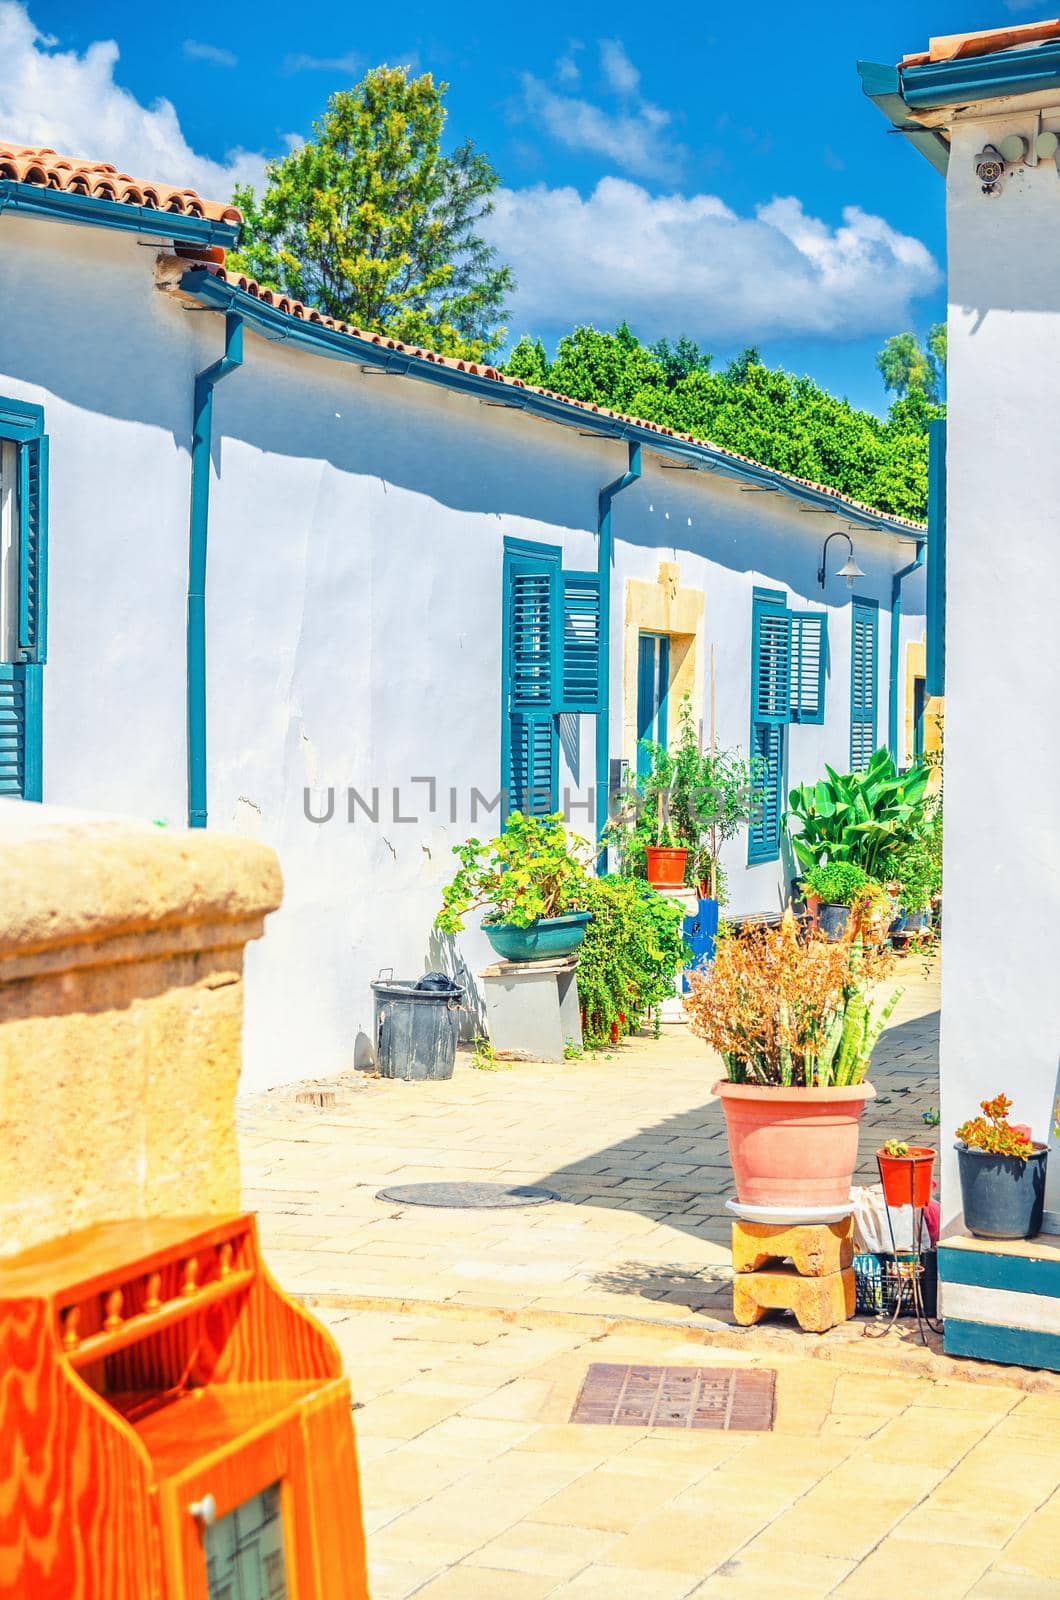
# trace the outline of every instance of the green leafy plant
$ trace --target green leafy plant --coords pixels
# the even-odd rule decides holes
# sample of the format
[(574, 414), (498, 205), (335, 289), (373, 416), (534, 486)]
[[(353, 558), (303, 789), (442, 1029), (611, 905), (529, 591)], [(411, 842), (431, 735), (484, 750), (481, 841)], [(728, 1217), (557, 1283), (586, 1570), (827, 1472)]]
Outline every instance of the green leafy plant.
[(590, 880), (583, 892), (584, 907), (593, 913), (578, 953), (577, 985), (582, 1012), (583, 1040), (588, 1049), (601, 1049), (636, 1031), (650, 1011), (674, 992), (675, 977), (691, 957), (682, 933), (683, 908), (639, 880), (619, 875), (609, 875)]
[[(922, 761), (900, 775), (888, 751), (883, 747), (873, 754), (864, 772), (841, 774), (826, 765), (827, 779), (791, 790), (785, 820), (795, 855), (804, 868), (839, 862), (853, 863), (879, 882), (889, 879), (894, 858), (903, 849), (922, 840), (931, 817), (927, 795), (930, 771)], [(791, 833), (791, 822), (799, 824), (800, 832)]]
[(443, 890), (443, 903), (434, 924), (442, 933), (455, 934), (463, 929), (466, 916), (475, 908), (486, 905), (492, 908), (485, 921), (527, 927), (539, 919), (553, 917), (573, 909), (586, 909), (585, 898), (593, 849), (587, 842), (568, 835), (559, 813), (537, 819), (513, 810), (501, 835), (485, 843), (474, 837), (452, 848), (461, 865), (453, 880)]
[(877, 983), (893, 969), (893, 957), (860, 939), (833, 943), (814, 932), (801, 936), (790, 910), (777, 928), (759, 928), (740, 936), (719, 937), (712, 966), (690, 975), (690, 992), (685, 1001), (693, 1030), (721, 1054), (730, 1081), (807, 1089), (856, 1085), (865, 1079), (873, 1049), (902, 992), (897, 989), (885, 1002), (877, 998)]
[(644, 741), (652, 764), (637, 793), (608, 826), (606, 838), (616, 846), (623, 871), (642, 878), (647, 876), (647, 849), (652, 846), (687, 848), (686, 880), (724, 902), (725, 884), (718, 858), (722, 847), (749, 818), (752, 798), (752, 764), (736, 749), (702, 750), (689, 695), (684, 697), (680, 708), (677, 739), (672, 750), (660, 744)]
[(863, 899), (870, 880), (862, 868), (851, 862), (835, 862), (814, 867), (807, 873), (803, 881), (804, 892), (817, 896), (822, 904), (852, 907)]
[(1035, 1148), (1033, 1141), (1024, 1133), (1011, 1126), (1007, 1116), (1013, 1102), (1002, 1093), (992, 1099), (980, 1101), (980, 1107), (983, 1115), (966, 1121), (956, 1129), (955, 1137), (970, 1149), (976, 1149), (987, 1153), (1027, 1160)]
[(896, 1159), (907, 1158), (910, 1152), (908, 1143), (900, 1140), (890, 1139), (885, 1142), (882, 1148), (882, 1153)]

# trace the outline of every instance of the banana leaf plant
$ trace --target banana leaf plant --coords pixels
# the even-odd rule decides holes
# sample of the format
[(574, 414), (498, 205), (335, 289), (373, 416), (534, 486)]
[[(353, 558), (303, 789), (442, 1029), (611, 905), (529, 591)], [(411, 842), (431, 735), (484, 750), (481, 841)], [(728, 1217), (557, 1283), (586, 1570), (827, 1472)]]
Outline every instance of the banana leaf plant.
[[(826, 765), (827, 779), (791, 790), (785, 820), (797, 860), (806, 870), (825, 863), (847, 862), (861, 867), (870, 877), (882, 882), (890, 875), (888, 870), (894, 855), (922, 838), (930, 822), (930, 808), (927, 795), (930, 769), (920, 761), (900, 775), (889, 752), (884, 747), (875, 752), (862, 772), (841, 774)], [(791, 823), (797, 824), (800, 831), (792, 832)]]

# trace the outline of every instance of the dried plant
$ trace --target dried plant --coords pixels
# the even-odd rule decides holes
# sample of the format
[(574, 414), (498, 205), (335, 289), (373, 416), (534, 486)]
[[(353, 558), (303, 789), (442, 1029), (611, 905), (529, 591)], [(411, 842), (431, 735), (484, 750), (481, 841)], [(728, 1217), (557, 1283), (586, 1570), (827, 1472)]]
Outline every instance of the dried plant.
[(684, 1001), (694, 1031), (722, 1055), (730, 1081), (777, 1086), (822, 1087), (855, 1085), (864, 1080), (875, 1043), (902, 992), (897, 989), (882, 1006), (873, 1001), (874, 986), (893, 969), (893, 957), (878, 946), (858, 939), (830, 942), (814, 930), (802, 936), (790, 911), (778, 927), (757, 929), (738, 937), (731, 933), (719, 938), (713, 964), (690, 976), (690, 992)]

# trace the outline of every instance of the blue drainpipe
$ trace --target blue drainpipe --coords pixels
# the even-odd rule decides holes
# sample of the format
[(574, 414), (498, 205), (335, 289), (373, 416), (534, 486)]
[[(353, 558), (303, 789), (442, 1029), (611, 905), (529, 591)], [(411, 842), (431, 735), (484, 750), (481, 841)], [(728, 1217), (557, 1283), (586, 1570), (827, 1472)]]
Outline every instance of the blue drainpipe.
[[(641, 478), (641, 448), (640, 443), (628, 442), (628, 470), (600, 491), (598, 501), (598, 574), (600, 595), (599, 708), (596, 719), (596, 828), (598, 842), (602, 836), (608, 819), (610, 685), (610, 623), (611, 571), (613, 552), (612, 505), (614, 497)], [(602, 872), (606, 859), (606, 850), (601, 847), (597, 864)]]
[(225, 318), (225, 352), (223, 357), (196, 375), (194, 389), (194, 410), (191, 464), (191, 486), (186, 664), (187, 670), (187, 704), (188, 826), (195, 829), (207, 827), (206, 728), (206, 630), (205, 599), (211, 458), (213, 393), (215, 385), (243, 363), (243, 324), (240, 316), (231, 312)]
[(888, 724), (888, 749), (896, 765), (899, 761), (898, 742), (898, 709), (899, 661), (901, 609), (901, 586), (905, 577), (922, 567), (926, 550), (926, 540), (918, 540), (914, 560), (893, 575), (891, 601)]

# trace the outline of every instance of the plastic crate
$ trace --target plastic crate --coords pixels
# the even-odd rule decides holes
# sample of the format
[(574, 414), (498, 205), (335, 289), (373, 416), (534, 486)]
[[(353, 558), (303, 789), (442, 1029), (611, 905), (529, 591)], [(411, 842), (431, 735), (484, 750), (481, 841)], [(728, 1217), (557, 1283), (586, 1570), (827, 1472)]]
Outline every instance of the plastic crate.
[[(908, 1258), (897, 1259), (891, 1254), (863, 1252), (854, 1255), (856, 1313), (889, 1318), (893, 1316), (900, 1295), (901, 1304), (898, 1316), (915, 1316), (911, 1279), (914, 1263)], [(937, 1257), (935, 1250), (925, 1250), (921, 1256), (921, 1288), (924, 1312), (931, 1318), (936, 1315), (938, 1293)]]

